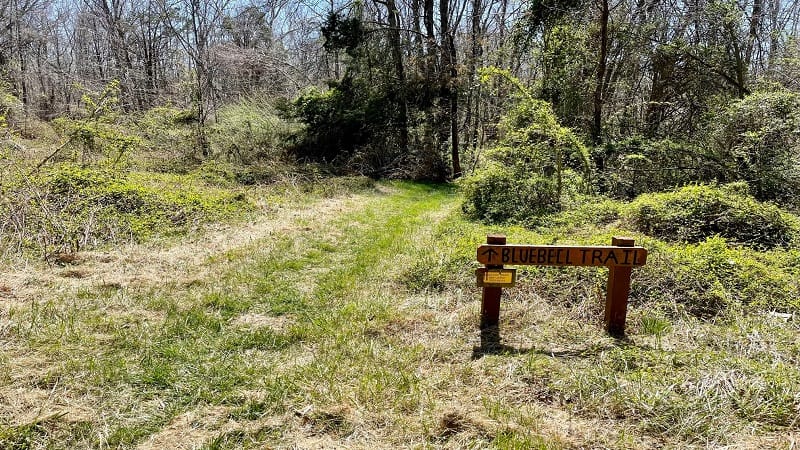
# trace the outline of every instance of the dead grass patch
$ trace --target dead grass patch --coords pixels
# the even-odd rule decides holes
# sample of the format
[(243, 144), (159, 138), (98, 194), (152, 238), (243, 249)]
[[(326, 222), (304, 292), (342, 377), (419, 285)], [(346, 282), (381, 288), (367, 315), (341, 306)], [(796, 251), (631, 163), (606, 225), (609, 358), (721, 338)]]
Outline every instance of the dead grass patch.
[(278, 332), (284, 332), (294, 322), (293, 318), (286, 316), (270, 316), (258, 313), (245, 313), (235, 318), (232, 322), (233, 324), (252, 328), (259, 328), (266, 327)]
[(209, 441), (215, 436), (241, 427), (229, 419), (229, 408), (221, 406), (210, 406), (189, 411), (174, 418), (165, 428), (149, 437), (136, 448), (140, 450), (152, 450), (173, 449), (178, 450), (199, 448), (203, 444)]
[(80, 279), (89, 277), (92, 273), (87, 270), (77, 269), (68, 269), (70, 270), (65, 270), (61, 272), (60, 276), (67, 278), (71, 278)]

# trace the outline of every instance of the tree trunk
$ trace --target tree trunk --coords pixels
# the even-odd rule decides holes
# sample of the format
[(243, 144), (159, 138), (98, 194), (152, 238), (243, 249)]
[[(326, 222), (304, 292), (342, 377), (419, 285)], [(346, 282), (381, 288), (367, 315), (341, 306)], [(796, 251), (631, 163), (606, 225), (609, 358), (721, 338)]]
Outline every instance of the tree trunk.
[[(478, 134), (478, 122), (477, 118), (479, 114), (480, 102), (480, 89), (478, 81), (476, 78), (476, 71), (482, 51), (481, 39), (482, 37), (481, 27), (482, 5), (481, 0), (473, 0), (472, 4), (471, 31), (470, 38), (471, 50), (468, 58), (466, 79), (469, 84), (465, 110), (466, 140), (467, 140), (466, 147), (475, 150)], [(473, 124), (473, 115), (474, 113), (476, 119)], [(473, 112), (473, 102), (475, 111)]]
[(458, 103), (459, 99), (457, 83), (456, 56), (456, 49), (452, 36), (448, 36), (450, 53), (449, 69), (450, 109), (451, 159), (452, 158), (453, 179), (459, 179), (462, 175), (462, 169), (460, 159), (459, 130), (458, 122), (459, 124)]
[(449, 102), (449, 107), (444, 109), (442, 127), (449, 127), (448, 132), (442, 134), (443, 140), (446, 141), (446, 137), (449, 133), (451, 144), (452, 174), (453, 178), (459, 178), (462, 172), (460, 161), (458, 130), (458, 95), (456, 83), (457, 79), (457, 73), (455, 65), (456, 51), (453, 37), (451, 33), (449, 19), (450, 19), (449, 0), (440, 0), (439, 7), (440, 17), (441, 49), (441, 59), (442, 63), (440, 76), (441, 90), (441, 98)]
[(398, 135), (400, 151), (405, 155), (408, 151), (409, 144), (408, 129), (408, 106), (406, 92), (406, 79), (404, 65), (402, 57), (401, 38), (399, 20), (399, 14), (394, 0), (387, 0), (385, 4), (388, 10), (389, 34), (389, 39), (395, 72), (397, 78), (399, 99), (399, 115), (398, 119), (399, 123)]
[(603, 94), (605, 86), (605, 78), (608, 55), (608, 36), (609, 6), (608, 0), (600, 0), (600, 46), (598, 56), (598, 65), (596, 75), (596, 83), (594, 95), (594, 108), (592, 132), (592, 139), (595, 144), (601, 143), (602, 139)]
[(754, 0), (753, 5), (748, 36), (747, 49), (746, 47), (745, 62), (746, 66), (755, 74), (753, 63), (756, 56), (756, 43), (759, 38), (759, 33), (761, 26), (763, 11), (763, 0)]

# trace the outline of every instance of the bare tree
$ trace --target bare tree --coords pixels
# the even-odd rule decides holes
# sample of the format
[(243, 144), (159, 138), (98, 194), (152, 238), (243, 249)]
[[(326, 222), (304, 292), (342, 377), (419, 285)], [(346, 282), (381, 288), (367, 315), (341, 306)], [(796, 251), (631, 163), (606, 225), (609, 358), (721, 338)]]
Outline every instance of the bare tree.
[(161, 12), (169, 17), (168, 25), (181, 44), (188, 56), (189, 68), (192, 74), (192, 82), (191, 101), (196, 114), (197, 123), (196, 134), (196, 143), (204, 157), (208, 156), (210, 150), (205, 128), (209, 118), (215, 109), (214, 70), (212, 63), (211, 48), (222, 24), (222, 19), (230, 2), (226, 0), (203, 1), (199, 0), (160, 0)]

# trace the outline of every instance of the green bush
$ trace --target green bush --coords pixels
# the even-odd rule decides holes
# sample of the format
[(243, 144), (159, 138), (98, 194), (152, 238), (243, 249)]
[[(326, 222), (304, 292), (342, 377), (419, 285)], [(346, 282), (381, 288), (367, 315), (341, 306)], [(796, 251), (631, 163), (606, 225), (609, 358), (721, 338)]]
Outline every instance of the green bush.
[(168, 106), (161, 106), (150, 109), (139, 116), (131, 126), (144, 141), (144, 147), (148, 149), (149, 153), (157, 155), (167, 160), (180, 159), (185, 159), (196, 153), (195, 146), (195, 136), (196, 132), (193, 127), (196, 120), (192, 118), (191, 111), (176, 108)]
[(106, 85), (102, 92), (91, 92), (87, 90), (82, 96), (83, 117), (77, 119), (61, 117), (54, 120), (53, 125), (56, 129), (66, 140), (64, 147), (73, 152), (66, 158), (73, 162), (79, 161), (84, 164), (88, 164), (100, 158), (102, 162), (114, 166), (122, 162), (133, 152), (138, 149), (142, 142), (137, 136), (131, 135), (120, 125), (119, 97), (120, 93), (119, 81), (115, 80)]
[(786, 247), (791, 244), (798, 231), (798, 222), (796, 218), (773, 205), (759, 202), (746, 193), (746, 185), (740, 183), (718, 187), (704, 185), (688, 186), (672, 192), (652, 194), (644, 194), (631, 203), (624, 214), (626, 222), (635, 229), (643, 233), (669, 241), (696, 243), (718, 234), (733, 243), (758, 248)]
[(400, 105), (396, 86), (376, 86), (362, 79), (349, 75), (339, 82), (331, 83), (331, 88), (323, 92), (313, 88), (299, 96), (293, 104), (296, 117), (305, 125), (304, 130), (298, 134), (298, 144), (291, 150), (299, 159), (328, 163), (371, 176), (386, 176), (398, 171), (404, 156), (397, 144), (400, 124)]
[(11, 90), (9, 85), (4, 80), (0, 80), (0, 133), (5, 128), (12, 127), (16, 122), (24, 117), (22, 102), (15, 96), (10, 93)]
[(141, 241), (155, 235), (181, 234), (195, 228), (204, 223), (228, 218), (252, 207), (243, 194), (190, 183), (186, 176), (144, 174), (62, 165), (53, 168), (35, 177), (16, 181), (14, 185), (5, 186), (0, 208), (0, 248), (32, 249), (48, 255), (56, 252), (73, 251), (107, 245)]
[(753, 196), (761, 200), (778, 200), (796, 205), (800, 188), (800, 167), (798, 159), (800, 152), (800, 94), (788, 91), (758, 92), (728, 104), (709, 118), (706, 141), (713, 158), (715, 168), (720, 182), (745, 181), (752, 187)]
[(207, 159), (192, 169), (189, 174), (210, 185), (225, 187), (234, 187), (238, 185), (249, 185), (274, 183), (286, 179), (300, 178), (304, 176), (300, 168), (282, 160), (269, 160), (254, 162), (249, 164), (228, 162), (217, 159)]
[(766, 253), (745, 247), (731, 248), (723, 237), (711, 237), (696, 244), (684, 245), (668, 245), (650, 239), (639, 243), (649, 249), (648, 264), (634, 271), (630, 300), (633, 304), (656, 306), (661, 305), (666, 313), (675, 312), (674, 305), (681, 305), (682, 309), (693, 316), (704, 318), (717, 316), (731, 309), (738, 310), (744, 307), (758, 310), (779, 311), (793, 313), (800, 311), (800, 287), (796, 282), (797, 271), (800, 267), (796, 254), (779, 251)]
[(241, 103), (227, 106), (219, 110), (217, 114), (217, 122), (210, 127), (209, 137), (211, 148), (214, 154), (223, 156), (233, 161), (244, 163), (249, 163), (258, 160), (280, 159), (283, 155), (286, 139), (292, 130), (292, 126), (279, 117), (273, 109), (267, 105), (247, 101)]
[(491, 163), (486, 167), (477, 171), (475, 175), (466, 180), (462, 184), (466, 200), (463, 206), (464, 212), (470, 217), (490, 223), (501, 223), (506, 222), (527, 223), (538, 217), (558, 210), (560, 204), (554, 180), (537, 174), (524, 174), (497, 163)]
[(570, 129), (560, 125), (550, 105), (543, 101), (534, 99), (522, 85), (505, 71), (498, 69), (485, 69), (484, 77), (498, 75), (506, 78), (521, 91), (520, 100), (503, 118), (499, 124), (502, 135), (499, 146), (487, 152), (488, 163), (463, 183), (466, 198), (464, 210), (471, 217), (492, 222), (510, 221), (531, 224), (544, 214), (560, 210), (562, 206), (562, 196), (573, 196), (579, 189), (588, 190), (590, 169), (587, 149)]
[(643, 193), (664, 191), (699, 182), (714, 182), (717, 178), (715, 173), (709, 170), (709, 159), (704, 150), (693, 145), (668, 139), (651, 140), (636, 137), (608, 144), (592, 149), (592, 156), (598, 167), (602, 167), (602, 173), (596, 177), (596, 186), (598, 191), (616, 198), (632, 198)]

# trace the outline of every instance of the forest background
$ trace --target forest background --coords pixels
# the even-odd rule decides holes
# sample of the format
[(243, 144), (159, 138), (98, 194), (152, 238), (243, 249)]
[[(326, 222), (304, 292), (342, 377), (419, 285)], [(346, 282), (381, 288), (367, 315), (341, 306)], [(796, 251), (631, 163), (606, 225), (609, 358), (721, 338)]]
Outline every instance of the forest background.
[[(296, 158), (333, 163), (340, 168), (375, 176), (451, 179), (474, 170), (482, 149), (498, 140), (497, 122), (517, 100), (519, 90), (502, 81), (481, 82), (481, 67), (500, 67), (526, 87), (528, 96), (549, 102), (558, 122), (569, 128), (587, 148), (597, 190), (627, 196), (693, 182), (747, 180), (759, 198), (777, 198), (791, 190), (796, 177), (792, 167), (799, 66), (797, 37), (800, 9), (795, 2), (776, 0), (730, 1), (488, 1), (436, 1), (293, 2), (84, 0), (74, 1), (6, 0), (0, 7), (0, 60), (4, 140), (13, 132), (23, 137), (46, 136), (41, 124), (49, 124), (62, 138), (81, 130), (100, 138), (95, 150), (114, 145), (123, 153), (136, 146), (165, 144), (150, 122), (140, 130), (111, 129), (123, 121), (142, 124), (140, 117), (151, 117), (161, 129), (182, 124), (187, 138), (162, 145), (183, 159), (221, 157), (241, 162), (289, 149)], [(100, 118), (102, 107), (124, 115), (103, 119), (109, 127), (88, 130), (84, 125)], [(239, 137), (211, 137), (215, 134), (238, 133)], [(231, 126), (220, 132), (218, 124), (228, 120)], [(294, 130), (289, 122), (306, 125)]]

